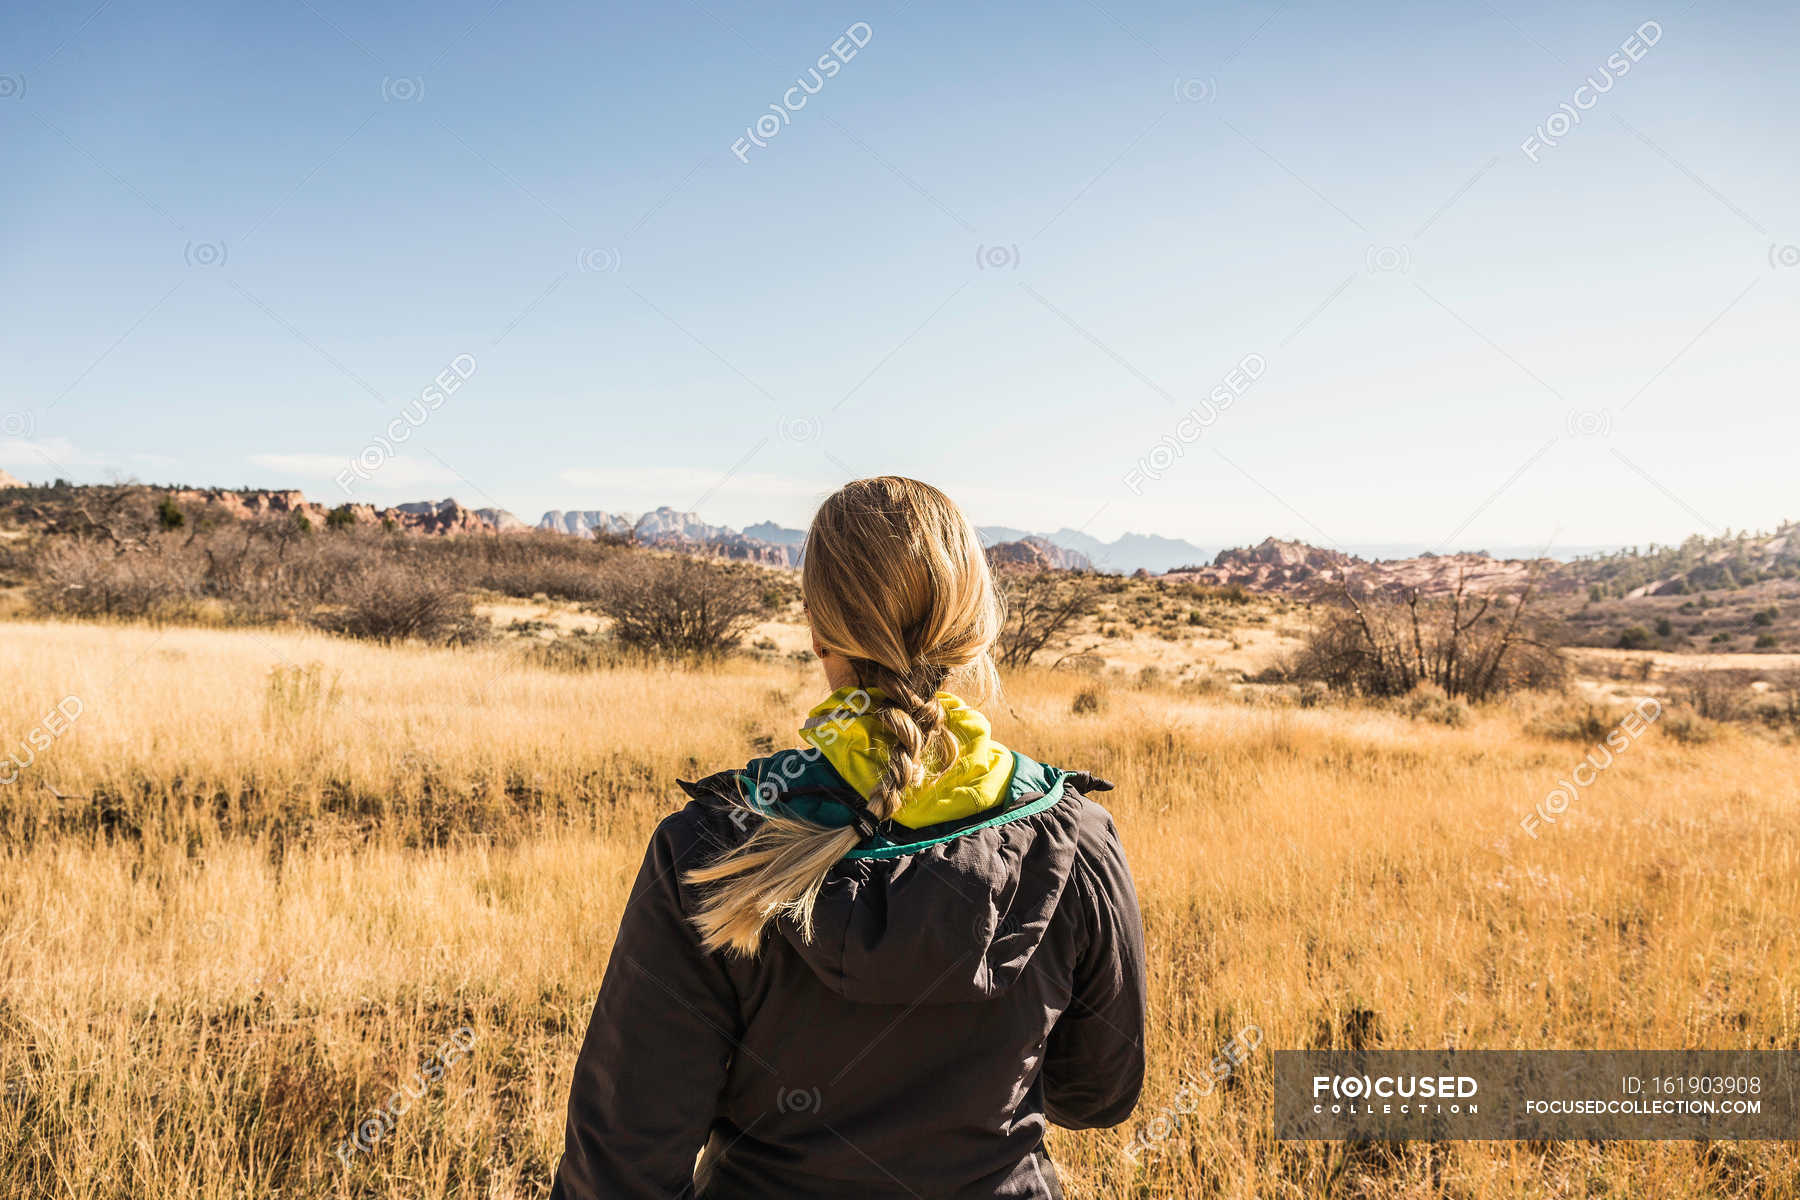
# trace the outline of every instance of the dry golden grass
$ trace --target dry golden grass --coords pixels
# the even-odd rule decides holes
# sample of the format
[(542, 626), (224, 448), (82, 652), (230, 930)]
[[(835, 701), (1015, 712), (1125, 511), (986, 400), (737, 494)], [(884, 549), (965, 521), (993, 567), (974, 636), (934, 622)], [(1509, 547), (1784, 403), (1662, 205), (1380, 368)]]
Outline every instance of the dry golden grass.
[[(800, 667), (744, 660), (705, 671), (635, 668), (576, 675), (529, 668), (504, 647), (464, 651), (374, 647), (303, 633), (11, 624), (0, 626), (0, 755), (17, 745), (64, 696), (79, 697), (81, 713), (0, 798), (0, 1196), (109, 1198), (541, 1197), (559, 1150), (566, 1079), (647, 832), (679, 799), (673, 780), (745, 761), (760, 738), (785, 746), (818, 686)], [(1001, 738), (1040, 758), (1105, 774), (1142, 895), (1152, 960), (1151, 1074), (1139, 1114), (1119, 1130), (1052, 1136), (1071, 1197), (1310, 1196), (1800, 1196), (1794, 1144), (1412, 1144), (1389, 1151), (1271, 1141), (1268, 1049), (1369, 1041), (1390, 1047), (1800, 1047), (1800, 869), (1794, 750), (1738, 731), (1699, 747), (1650, 733), (1534, 841), (1518, 822), (1585, 748), (1525, 735), (1523, 707), (1495, 706), (1454, 730), (1364, 708), (1286, 708), (1114, 685), (1094, 715), (1070, 715), (1079, 676), (1021, 675), (992, 709)], [(453, 1032), (466, 1026), (477, 1040), (371, 1150), (343, 1162), (333, 1150)], [(1233, 1033), (1251, 1023), (1264, 1039), (1236, 1079), (1174, 1122), (1157, 1120)]]

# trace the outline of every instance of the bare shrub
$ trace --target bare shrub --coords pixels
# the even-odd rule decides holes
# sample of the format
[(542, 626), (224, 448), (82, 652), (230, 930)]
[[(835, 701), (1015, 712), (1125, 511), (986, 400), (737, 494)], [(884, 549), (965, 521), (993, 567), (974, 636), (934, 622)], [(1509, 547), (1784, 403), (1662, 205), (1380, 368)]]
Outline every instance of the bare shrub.
[(1358, 598), (1345, 591), (1343, 598), (1346, 607), (1326, 614), (1288, 668), (1290, 677), (1318, 680), (1338, 689), (1373, 696), (1403, 696), (1424, 682), (1438, 686), (1449, 697), (1478, 701), (1521, 688), (1560, 689), (1567, 681), (1567, 663), (1543, 624), (1530, 616), (1531, 586), (1515, 597), (1499, 596), (1468, 597), (1460, 584), (1449, 597), (1426, 598), (1413, 591), (1400, 601), (1384, 596)]
[(1780, 702), (1779, 715), (1787, 724), (1800, 728), (1800, 667), (1791, 667), (1776, 672), (1771, 681), (1772, 687)]
[(1618, 725), (1625, 715), (1624, 710), (1612, 711), (1589, 702), (1567, 702), (1533, 714), (1525, 723), (1525, 731), (1536, 736), (1586, 743), (1599, 742)]
[(1669, 679), (1670, 693), (1699, 716), (1709, 721), (1732, 721), (1742, 719), (1751, 707), (1750, 679), (1748, 673), (1726, 670), (1702, 670), (1683, 671)]
[(583, 539), (546, 530), (493, 536), (417, 539), (416, 554), (433, 568), (455, 576), (467, 586), (524, 598), (538, 596), (590, 603), (600, 598), (605, 571), (626, 552), (618, 540)]
[(676, 555), (643, 555), (615, 564), (603, 576), (593, 608), (613, 621), (613, 636), (624, 647), (638, 647), (664, 654), (711, 656), (734, 650), (755, 622), (769, 611), (767, 589), (756, 568)]
[[(322, 607), (343, 610), (378, 604), (380, 591), (412, 597), (396, 614), (399, 629), (407, 627), (407, 609), (423, 630), (443, 623), (420, 607), (444, 607), (443, 593), (487, 589), (509, 595), (596, 599), (609, 563), (635, 553), (614, 545), (548, 533), (438, 537), (328, 521), (320, 528), (282, 517), (220, 520), (185, 517), (179, 525), (160, 519), (144, 496), (127, 488), (100, 492), (87, 504), (59, 514), (28, 552), (13, 552), (26, 575), (29, 601), (37, 612), (63, 615), (171, 619), (198, 615), (202, 601), (227, 622), (259, 624), (313, 620)], [(349, 622), (359, 628), (382, 629), (387, 620), (373, 610)]]
[(1707, 744), (1718, 739), (1726, 728), (1722, 723), (1708, 719), (1688, 708), (1675, 708), (1661, 718), (1659, 725), (1663, 732), (1682, 744), (1693, 745)]
[(385, 642), (415, 639), (440, 643), (466, 644), (484, 639), (490, 627), (474, 613), (471, 598), (453, 584), (415, 566), (390, 561), (362, 565), (340, 581), (334, 589), (333, 604), (313, 618), (320, 627), (350, 636)]
[(1005, 570), (997, 572), (996, 580), (1005, 608), (1005, 621), (996, 645), (996, 658), (1002, 666), (1016, 668), (1027, 666), (1051, 641), (1068, 630), (1080, 618), (1093, 611), (1099, 595), (1093, 576), (1060, 571)]
[(1470, 718), (1469, 708), (1461, 702), (1448, 696), (1444, 689), (1433, 683), (1426, 682), (1420, 684), (1398, 701), (1399, 710), (1413, 720), (1424, 720), (1454, 728), (1466, 725)]
[(188, 614), (202, 591), (190, 557), (182, 554), (176, 538), (159, 536), (125, 547), (90, 539), (63, 538), (40, 550), (31, 562), (34, 579), (27, 594), (36, 611), (65, 616), (173, 619)]

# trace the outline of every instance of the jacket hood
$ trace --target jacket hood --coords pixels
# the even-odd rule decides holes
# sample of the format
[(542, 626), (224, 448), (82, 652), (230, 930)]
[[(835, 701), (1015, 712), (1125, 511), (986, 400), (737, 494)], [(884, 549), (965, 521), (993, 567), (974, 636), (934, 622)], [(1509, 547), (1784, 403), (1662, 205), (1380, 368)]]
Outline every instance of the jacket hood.
[[(1075, 865), (1080, 797), (1074, 786), (1110, 787), (1102, 781), (1050, 767), (990, 742), (985, 719), (965, 707), (980, 723), (972, 744), (1005, 755), (947, 789), (934, 791), (912, 815), (972, 809), (964, 815), (914, 827), (886, 821), (830, 871), (817, 897), (810, 940), (785, 919), (774, 930), (831, 990), (853, 1001), (885, 1004), (954, 1003), (988, 999), (1005, 991), (1027, 968), (1046, 935)], [(756, 811), (781, 813), (835, 828), (851, 824), (862, 795), (838, 772), (837, 759), (856, 764), (863, 744), (846, 735), (851, 751), (830, 757), (823, 747), (784, 751), (688, 788), (695, 795), (726, 793)], [(974, 800), (997, 777), (1004, 780), (990, 804), (974, 808)]]

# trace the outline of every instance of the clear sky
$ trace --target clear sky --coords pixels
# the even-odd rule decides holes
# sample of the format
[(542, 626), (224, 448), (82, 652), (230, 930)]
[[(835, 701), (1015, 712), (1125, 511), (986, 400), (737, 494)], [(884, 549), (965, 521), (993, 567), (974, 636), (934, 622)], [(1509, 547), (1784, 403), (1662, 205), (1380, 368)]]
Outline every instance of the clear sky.
[[(256, 5), (16, 0), (1, 18), (0, 465), (21, 476), (295, 486), (329, 502), (360, 454), (349, 495), (379, 503), (446, 495), (536, 518), (544, 509), (682, 507), (720, 523), (803, 522), (819, 495), (850, 476), (895, 471), (938, 482), (986, 524), (1159, 532), (1217, 546), (1277, 534), (1326, 543), (1462, 547), (1643, 542), (1796, 517), (1800, 294), (1800, 10), (1790, 3), (1418, 3), (732, 5), (274, 0)], [(391, 453), (373, 440), (396, 420), (408, 439)], [(469, 379), (420, 399), (455, 362)]]

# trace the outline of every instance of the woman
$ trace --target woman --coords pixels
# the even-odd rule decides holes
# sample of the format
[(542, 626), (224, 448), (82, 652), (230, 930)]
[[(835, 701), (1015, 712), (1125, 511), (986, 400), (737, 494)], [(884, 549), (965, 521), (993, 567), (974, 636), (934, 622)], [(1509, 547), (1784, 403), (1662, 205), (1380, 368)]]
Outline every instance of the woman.
[(1001, 610), (976, 532), (940, 491), (906, 478), (853, 481), (822, 504), (807, 538), (801, 582), (815, 649), (832, 690), (799, 731), (807, 745), (683, 786), (692, 800), (658, 826), (629, 899), (575, 1071), (553, 1200), (712, 1198), (1056, 1198), (1063, 1195), (1043, 1144), (1047, 1120), (1073, 1129), (1118, 1124), (1134, 1109), (1143, 1077), (1143, 940), (1133, 885), (1109, 814), (1080, 794), (1111, 785), (1035, 762), (992, 741), (988, 721), (944, 687), (953, 682), (990, 683)]

